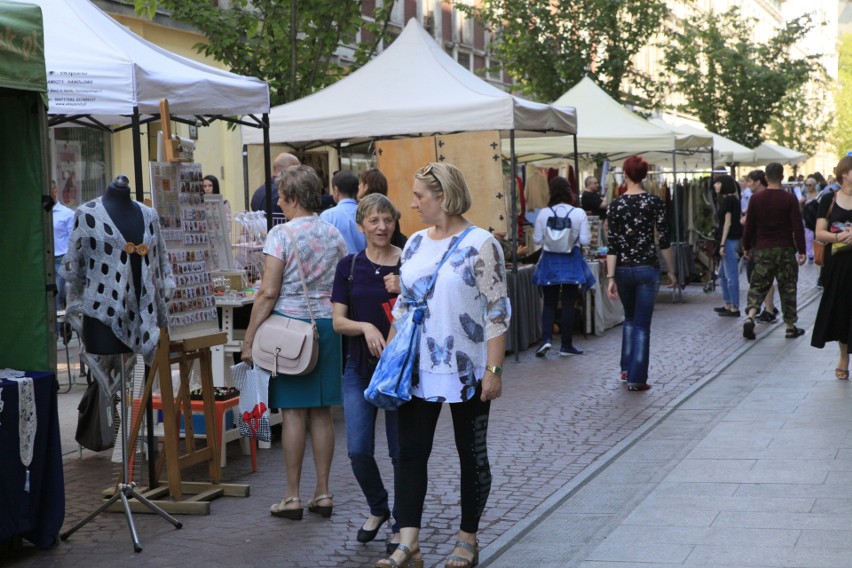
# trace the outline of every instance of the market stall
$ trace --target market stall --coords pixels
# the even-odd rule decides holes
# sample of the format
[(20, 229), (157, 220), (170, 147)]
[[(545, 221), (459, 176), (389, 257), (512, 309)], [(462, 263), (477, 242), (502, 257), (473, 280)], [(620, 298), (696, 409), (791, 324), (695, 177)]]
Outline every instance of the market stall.
[[(575, 109), (557, 105), (547, 105), (525, 100), (498, 89), (461, 66), (449, 56), (416, 19), (411, 19), (393, 44), (364, 66), (329, 87), (302, 99), (273, 108), (270, 112), (269, 139), (271, 143), (285, 144), (300, 150), (326, 145), (340, 145), (380, 139), (417, 137), (464, 132), (496, 131), (511, 150), (506, 155), (512, 163), (510, 170), (515, 171), (514, 155), (511, 149), (517, 141), (532, 137), (574, 134), (578, 125)], [(243, 127), (243, 141), (247, 144), (260, 144), (263, 140), (261, 133)], [(511, 179), (509, 219), (517, 218), (515, 178)], [(513, 242), (517, 244), (517, 225), (510, 222)], [(491, 151), (499, 162), (500, 157), (497, 144)]]
[(42, 13), (38, 6), (0, 2), (0, 29), (4, 30), (4, 41), (0, 42), (3, 64), (0, 68), (0, 136), (4, 141), (0, 161), (0, 208), (4, 213), (4, 225), (0, 235), (0, 309), (3, 315), (0, 321), (0, 450), (0, 543), (13, 537), (25, 538), (40, 548), (48, 548), (54, 543), (64, 518), (64, 487), (58, 426), (54, 350), (50, 348), (52, 336), (48, 322), (54, 307), (52, 230), (48, 192), (46, 147), (47, 133), (46, 103), (47, 83), (44, 55)]
[[(51, 80), (48, 86), (49, 110), (49, 126), (70, 125), (85, 126), (115, 133), (128, 129), (133, 130), (134, 168), (134, 186), (139, 202), (143, 199), (144, 187), (141, 125), (160, 120), (160, 99), (169, 99), (171, 120), (205, 126), (217, 120), (236, 122), (263, 131), (267, 124), (265, 115), (270, 107), (267, 84), (259, 79), (242, 76), (176, 55), (142, 39), (87, 0), (30, 0), (44, 10), (44, 48), (46, 68)], [(230, 118), (238, 114), (246, 115), (242, 121)]]

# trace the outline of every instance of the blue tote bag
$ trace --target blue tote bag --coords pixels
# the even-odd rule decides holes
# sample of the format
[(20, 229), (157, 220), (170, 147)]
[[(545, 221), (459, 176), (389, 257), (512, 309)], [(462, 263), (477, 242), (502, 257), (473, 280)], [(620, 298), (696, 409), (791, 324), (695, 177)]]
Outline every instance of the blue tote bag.
[(443, 256), (423, 295), (419, 300), (413, 301), (400, 296), (399, 300), (412, 307), (403, 318), (395, 325), (396, 334), (383, 351), (371, 380), (364, 394), (366, 400), (381, 409), (394, 410), (411, 399), (411, 379), (419, 349), (422, 324), (425, 314), (426, 300), (434, 286), (439, 270), (443, 264), (455, 250), (473, 226), (470, 226), (464, 231)]

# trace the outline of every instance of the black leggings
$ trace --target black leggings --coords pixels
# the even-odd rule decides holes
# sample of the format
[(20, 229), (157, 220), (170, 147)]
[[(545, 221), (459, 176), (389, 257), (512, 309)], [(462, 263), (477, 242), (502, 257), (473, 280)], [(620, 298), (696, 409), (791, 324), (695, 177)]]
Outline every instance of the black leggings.
[[(424, 503), (427, 490), (427, 466), (432, 447), (436, 426), (443, 404), (412, 397), (411, 401), (399, 408), (399, 468), (395, 483), (395, 501), (399, 509), (398, 523), (401, 528), (420, 528)], [(455, 438), (461, 469), (460, 485), (462, 514), (460, 528), (464, 532), (477, 533), (481, 517), (490, 492), (492, 478), (487, 452), (487, 431), (490, 402), (481, 402), (481, 384), (472, 400), (450, 404)]]

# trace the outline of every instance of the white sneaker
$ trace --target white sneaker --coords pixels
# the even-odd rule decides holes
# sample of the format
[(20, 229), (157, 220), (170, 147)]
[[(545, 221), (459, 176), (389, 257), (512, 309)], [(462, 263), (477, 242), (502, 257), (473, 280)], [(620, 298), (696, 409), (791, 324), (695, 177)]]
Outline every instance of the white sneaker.
[(538, 349), (535, 354), (536, 357), (544, 357), (549, 350), (551, 349), (552, 345), (550, 342), (544, 342)]

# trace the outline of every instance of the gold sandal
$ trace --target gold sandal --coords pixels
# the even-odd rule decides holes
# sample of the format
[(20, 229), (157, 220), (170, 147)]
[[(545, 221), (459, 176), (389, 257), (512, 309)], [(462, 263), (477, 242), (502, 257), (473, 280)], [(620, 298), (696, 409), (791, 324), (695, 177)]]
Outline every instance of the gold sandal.
[(322, 506), (317, 503), (323, 500), (333, 501), (333, 495), (329, 494), (325, 494), (316, 497), (308, 503), (307, 507), (309, 512), (320, 514), (323, 518), (328, 518), (331, 516), (333, 509), (333, 505)]
[(381, 560), (376, 564), (376, 568), (423, 568), (424, 562), (419, 548), (412, 551), (409, 547), (403, 544), (399, 544), (396, 549), (403, 552), (403, 557), (401, 562), (397, 562), (392, 556)]
[(301, 520), (303, 517), (303, 507), (295, 508), (285, 508), (288, 503), (295, 502), (300, 502), (299, 497), (289, 497), (278, 503), (273, 504), (270, 508), (270, 513), (272, 516), (294, 520)]
[[(477, 541), (473, 544), (459, 540), (455, 543), (454, 548), (458, 548), (473, 553), (473, 559), (466, 558), (455, 554), (449, 556), (445, 564), (445, 568), (472, 568), (478, 565), (479, 546)], [(462, 564), (450, 564), (454, 562)]]

